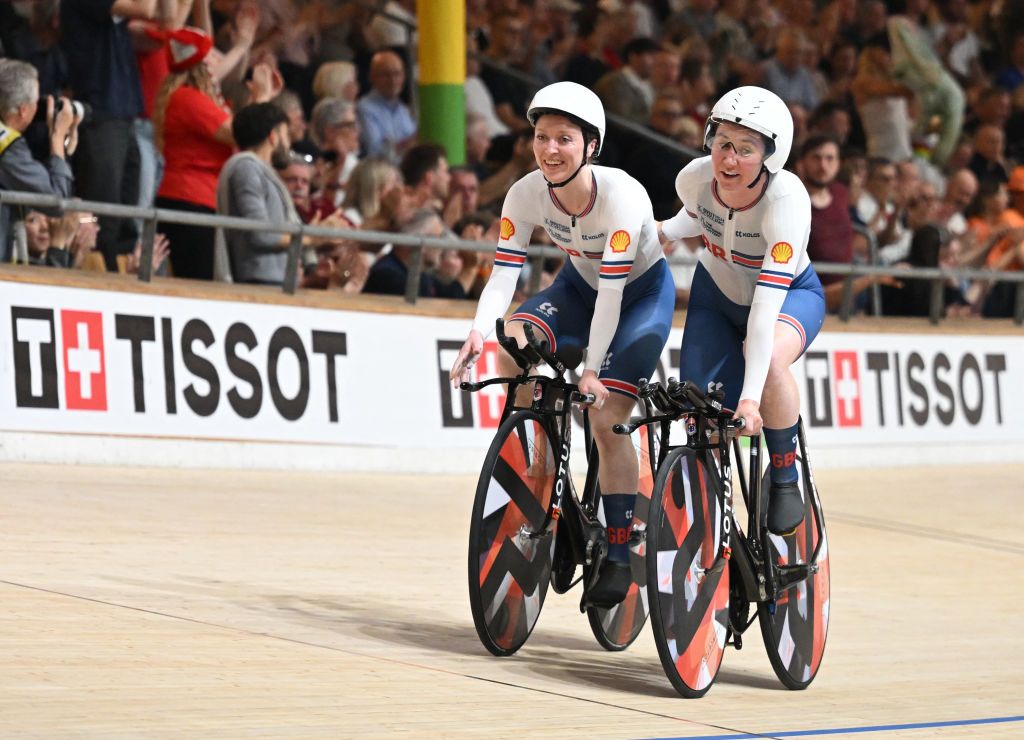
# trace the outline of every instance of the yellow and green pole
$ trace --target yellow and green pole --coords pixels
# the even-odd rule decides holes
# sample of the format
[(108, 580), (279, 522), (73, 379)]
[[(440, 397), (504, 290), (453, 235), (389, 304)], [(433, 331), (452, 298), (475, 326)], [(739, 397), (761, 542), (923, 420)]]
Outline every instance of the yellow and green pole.
[(464, 92), (466, 51), (465, 0), (417, 0), (419, 84), (419, 134), (421, 141), (436, 143), (445, 146), (450, 164), (457, 165), (465, 163), (465, 107)]

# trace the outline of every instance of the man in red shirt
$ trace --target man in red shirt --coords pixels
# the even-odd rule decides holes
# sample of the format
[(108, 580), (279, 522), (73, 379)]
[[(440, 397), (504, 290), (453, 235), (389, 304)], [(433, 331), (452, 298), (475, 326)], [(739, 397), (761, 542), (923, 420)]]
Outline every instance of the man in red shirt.
[[(836, 139), (826, 134), (816, 134), (807, 138), (802, 147), (796, 169), (811, 199), (811, 228), (807, 250), (812, 262), (854, 263), (853, 239), (854, 231), (850, 212), (848, 191), (844, 185), (836, 180), (840, 166), (840, 149)], [(820, 274), (820, 279), (824, 288), (827, 311), (837, 311), (842, 301), (844, 280), (841, 275)], [(854, 294), (858, 294), (870, 285), (875, 278), (864, 276), (853, 280)]]

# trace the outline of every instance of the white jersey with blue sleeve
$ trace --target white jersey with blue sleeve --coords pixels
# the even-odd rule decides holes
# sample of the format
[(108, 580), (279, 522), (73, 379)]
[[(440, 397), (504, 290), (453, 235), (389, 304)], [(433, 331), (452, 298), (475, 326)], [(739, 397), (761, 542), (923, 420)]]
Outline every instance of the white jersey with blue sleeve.
[(740, 399), (760, 400), (771, 359), (776, 321), (790, 285), (811, 264), (807, 252), (811, 218), (810, 198), (798, 176), (784, 170), (771, 175), (762, 175), (767, 181), (759, 199), (741, 210), (728, 207), (719, 197), (710, 156), (693, 160), (677, 175), (676, 188), (683, 207), (679, 214), (663, 223), (662, 228), (666, 237), (676, 239), (688, 236), (701, 236), (705, 246), (699, 260), (725, 296), (736, 304), (751, 307), (747, 324), (745, 373)]
[(580, 276), (598, 292), (590, 331), (585, 368), (597, 372), (618, 326), (623, 291), (626, 285), (637, 279), (665, 256), (658, 239), (650, 198), (640, 183), (622, 170), (592, 165), (593, 191), (591, 201), (580, 214), (569, 214), (557, 199), (557, 190), (550, 189), (539, 170), (526, 175), (512, 186), (504, 200), (499, 238), (492, 275), (481, 296), (473, 326), (485, 337), (493, 330), (495, 320), (504, 314), (511, 302), (534, 228), (543, 227), (558, 248), (565, 252)]

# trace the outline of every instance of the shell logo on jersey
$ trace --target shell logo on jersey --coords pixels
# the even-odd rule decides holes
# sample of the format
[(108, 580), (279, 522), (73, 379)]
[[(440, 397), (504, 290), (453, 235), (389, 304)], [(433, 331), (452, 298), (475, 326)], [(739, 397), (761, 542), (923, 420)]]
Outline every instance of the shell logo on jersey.
[(502, 218), (500, 222), (500, 240), (509, 240), (515, 233), (515, 228), (512, 222), (507, 218)]
[(787, 264), (793, 255), (793, 248), (788, 242), (777, 242), (771, 249), (770, 254), (773, 260), (780, 264)]
[(610, 244), (613, 252), (619, 253), (624, 252), (628, 249), (631, 240), (629, 234), (623, 230), (618, 230), (611, 235)]

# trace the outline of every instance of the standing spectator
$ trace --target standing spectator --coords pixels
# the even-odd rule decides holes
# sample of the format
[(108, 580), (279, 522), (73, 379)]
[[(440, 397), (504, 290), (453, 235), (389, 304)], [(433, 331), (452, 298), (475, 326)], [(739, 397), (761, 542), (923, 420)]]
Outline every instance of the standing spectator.
[[(230, 131), (231, 116), (221, 99), (218, 87), (204, 61), (212, 45), (212, 39), (197, 29), (185, 28), (171, 33), (169, 47), (171, 59), (170, 71), (155, 100), (153, 116), (156, 146), (165, 159), (165, 171), (157, 193), (156, 204), (159, 208), (207, 214), (216, 213), (216, 185), (221, 168), (233, 152), (234, 142)], [(159, 226), (170, 242), (170, 261), (175, 277), (209, 280), (213, 278), (214, 230), (208, 227), (165, 222)]]
[[(134, 20), (129, 23), (129, 28), (132, 33), (142, 94), (143, 112), (134, 122), (135, 137), (139, 155), (139, 180), (137, 205), (141, 208), (151, 208), (154, 204), (157, 190), (163, 175), (164, 163), (160, 152), (156, 145), (153, 118), (155, 103), (163, 82), (170, 73), (170, 56), (168, 46), (168, 34), (184, 26), (193, 0), (177, 3), (159, 2), (156, 18), (152, 21)], [(136, 218), (136, 228), (141, 234), (142, 220)]]
[[(271, 165), (275, 161), (286, 161), (290, 147), (287, 116), (273, 103), (256, 103), (243, 108), (232, 120), (232, 133), (240, 151), (229, 159), (222, 170), (217, 188), (218, 213), (277, 223), (301, 223), (288, 190)], [(284, 282), (291, 236), (282, 233), (225, 230), (223, 247), (218, 243), (215, 270), (219, 277), (231, 275), (236, 282), (273, 284), (280, 285)], [(329, 226), (345, 226), (340, 220), (329, 218), (320, 223)], [(306, 237), (307, 247), (326, 241)]]
[[(0, 188), (35, 192), (67, 198), (71, 195), (73, 175), (66, 161), (67, 156), (74, 153), (78, 138), (78, 121), (67, 98), (60, 98), (60, 109), (55, 112), (53, 98), (47, 97), (47, 117), (50, 133), (50, 157), (45, 165), (33, 158), (22, 134), (36, 116), (39, 100), (39, 83), (37, 70), (26, 62), (0, 58)], [(0, 262), (10, 262), (11, 227), (12, 221), (11, 207), (5, 205), (0, 208)]]
[(939, 59), (918, 19), (929, 0), (906, 0), (906, 15), (892, 16), (886, 24), (891, 47), (894, 75), (897, 80), (906, 84), (915, 92), (920, 108), (918, 124), (921, 133), (929, 132), (934, 118), (938, 123), (938, 140), (932, 151), (932, 159), (939, 167), (946, 163), (959, 139), (963, 123), (964, 99), (963, 91)]
[[(77, 98), (92, 105), (93, 117), (81, 127), (81, 146), (75, 160), (77, 194), (84, 199), (130, 205), (137, 203), (140, 161), (134, 134), (134, 120), (143, 113), (142, 95), (131, 35), (126, 21), (133, 18), (150, 19), (155, 15), (156, 0), (63, 0), (60, 13), (61, 43), (67, 59), (70, 84)], [(134, 227), (131, 221), (101, 215), (98, 248), (103, 253), (108, 270), (117, 271), (116, 255), (131, 252), (135, 242)], [(122, 226), (126, 227), (126, 234), (121, 234)]]
[(405, 151), (415, 142), (417, 127), (409, 108), (399, 99), (405, 80), (405, 65), (400, 56), (392, 51), (379, 51), (371, 58), (370, 73), (371, 91), (358, 100), (357, 110), (361, 131), (362, 156), (382, 156), (396, 162)]
[(819, 102), (819, 94), (816, 88), (813, 77), (805, 62), (807, 41), (801, 30), (786, 26), (778, 35), (775, 55), (764, 64), (763, 84), (788, 104), (797, 104), (808, 110), (813, 110)]
[(852, 89), (859, 117), (865, 133), (868, 157), (884, 158), (893, 161), (900, 161), (912, 156), (911, 137), (912, 120), (910, 103), (914, 100), (914, 93), (910, 88), (893, 77), (891, 59), (885, 37), (879, 37), (862, 51)]
[(432, 208), (440, 213), (448, 196), (450, 181), (450, 174), (445, 150), (442, 146), (435, 144), (419, 144), (408, 151), (402, 159), (400, 169), (413, 208)]
[(595, 90), (602, 101), (607, 112), (619, 115), (638, 123), (645, 124), (649, 121), (654, 100), (654, 90), (650, 81), (651, 72), (655, 55), (660, 50), (660, 46), (650, 38), (643, 37), (631, 40), (623, 49), (624, 66), (605, 75), (596, 83)]

